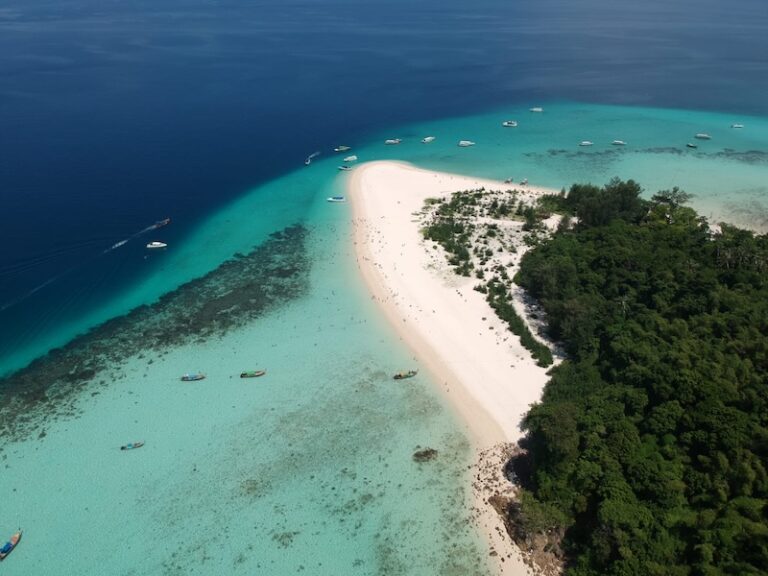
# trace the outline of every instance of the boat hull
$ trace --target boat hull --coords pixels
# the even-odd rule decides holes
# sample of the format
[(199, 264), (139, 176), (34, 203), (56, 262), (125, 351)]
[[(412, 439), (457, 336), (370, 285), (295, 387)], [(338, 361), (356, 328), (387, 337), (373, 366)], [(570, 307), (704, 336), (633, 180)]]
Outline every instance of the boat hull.
[(23, 532), (19, 531), (12, 536), (11, 537), (0, 550), (0, 561), (4, 560), (18, 545), (22, 537)]

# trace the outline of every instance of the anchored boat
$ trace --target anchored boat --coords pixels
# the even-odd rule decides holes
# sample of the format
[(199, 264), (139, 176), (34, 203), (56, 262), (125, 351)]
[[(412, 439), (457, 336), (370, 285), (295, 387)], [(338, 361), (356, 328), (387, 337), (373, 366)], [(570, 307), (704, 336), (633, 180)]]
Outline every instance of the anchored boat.
[(145, 442), (143, 441), (136, 441), (138, 442), (129, 443), (120, 447), (120, 450), (131, 450), (139, 448), (143, 446), (144, 446)]
[(185, 373), (181, 378), (182, 381), (197, 381), (202, 380), (206, 378), (206, 375), (201, 373)]
[(263, 376), (266, 374), (266, 370), (254, 370), (252, 371), (247, 371), (243, 372), (240, 374), (240, 378), (254, 378)]
[(396, 373), (393, 377), (394, 380), (399, 380), (411, 378), (417, 375), (418, 371), (419, 370), (408, 370), (408, 371)]
[(22, 537), (23, 532), (20, 528), (19, 531), (10, 537), (10, 538), (0, 549), (0, 561), (4, 560), (9, 554), (13, 551), (20, 541)]

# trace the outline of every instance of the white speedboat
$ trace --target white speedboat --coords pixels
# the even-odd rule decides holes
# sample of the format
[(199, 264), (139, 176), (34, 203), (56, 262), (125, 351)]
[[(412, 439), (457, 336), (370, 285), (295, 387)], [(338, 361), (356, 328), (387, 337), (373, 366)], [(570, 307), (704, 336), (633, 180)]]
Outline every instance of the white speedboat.
[(423, 143), (430, 143), (434, 141), (436, 137), (432, 136), (426, 136), (428, 137), (424, 137), (421, 141)]
[(585, 147), (592, 146), (593, 144), (593, 142), (585, 140), (586, 141), (581, 141), (579, 144), (579, 146)]
[(342, 145), (334, 148), (334, 152), (344, 152), (352, 149), (351, 148), (350, 146)]
[(622, 140), (614, 140), (613, 142), (612, 140), (612, 145), (619, 146), (625, 146), (626, 144), (626, 142)]
[(349, 162), (353, 162), (358, 160), (358, 156), (356, 155), (352, 155), (344, 158), (343, 160), (345, 163)]
[(539, 113), (543, 112), (543, 108), (541, 107), (533, 107), (529, 109), (531, 113), (532, 112), (535, 113)]
[(467, 147), (474, 146), (475, 142), (467, 140), (461, 140), (457, 143), (459, 147)]
[(711, 136), (709, 134), (705, 133), (698, 133), (693, 136), (697, 139), (703, 140), (707, 140), (711, 139)]
[(401, 143), (401, 139), (397, 138), (393, 139), (388, 139), (384, 141), (385, 145), (397, 145)]
[(502, 126), (505, 127), (517, 127), (518, 125), (517, 121), (511, 120), (507, 120), (503, 122), (502, 121)]
[(743, 124), (735, 123), (737, 124), (733, 124), (732, 123), (731, 128), (737, 129), (741, 129), (745, 127), (744, 126)]
[(338, 165), (338, 170), (343, 171), (347, 171), (351, 170), (351, 167), (347, 165), (340, 165), (339, 167)]
[(327, 198), (327, 202), (336, 203), (343, 202), (347, 201), (346, 200), (344, 196), (333, 196)]
[(147, 250), (148, 249), (163, 249), (167, 247), (167, 244), (162, 242), (156, 241), (152, 241), (146, 245)]

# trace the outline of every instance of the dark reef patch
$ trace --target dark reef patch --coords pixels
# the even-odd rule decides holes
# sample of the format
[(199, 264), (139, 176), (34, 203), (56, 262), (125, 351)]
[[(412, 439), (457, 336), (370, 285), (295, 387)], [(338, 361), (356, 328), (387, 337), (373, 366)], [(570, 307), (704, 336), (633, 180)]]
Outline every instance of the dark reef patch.
[[(77, 337), (61, 348), (55, 349), (22, 369), (0, 380), (0, 438), (19, 440), (26, 438), (51, 416), (74, 415), (77, 393), (94, 380), (103, 370), (146, 350), (162, 351), (171, 347), (200, 342), (242, 326), (281, 305), (306, 293), (308, 289), (310, 262), (306, 254), (308, 230), (300, 225), (294, 225), (272, 235), (248, 254), (238, 254), (207, 274), (180, 286), (151, 305), (142, 305), (119, 317), (110, 320)], [(108, 379), (102, 377), (98, 384), (105, 385)]]

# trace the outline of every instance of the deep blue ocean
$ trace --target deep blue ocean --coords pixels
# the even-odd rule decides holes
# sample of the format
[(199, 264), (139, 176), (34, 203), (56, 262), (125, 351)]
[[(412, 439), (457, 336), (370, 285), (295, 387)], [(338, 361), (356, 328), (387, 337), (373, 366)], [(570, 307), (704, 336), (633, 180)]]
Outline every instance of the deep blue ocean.
[(633, 2), (542, 0), (375, 0), (186, 1), (7, 0), (0, 5), (0, 374), (4, 357), (34, 344), (46, 333), (98, 307), (152, 271), (157, 261), (143, 257), (146, 234), (112, 252), (108, 248), (166, 217), (173, 217), (162, 238), (177, 244), (207, 215), (255, 186), (294, 169), (313, 150), (339, 142), (354, 142), (392, 125), (469, 114), (520, 102), (561, 100), (721, 111), (757, 115), (768, 115), (768, 11), (761, 0), (698, 0)]

